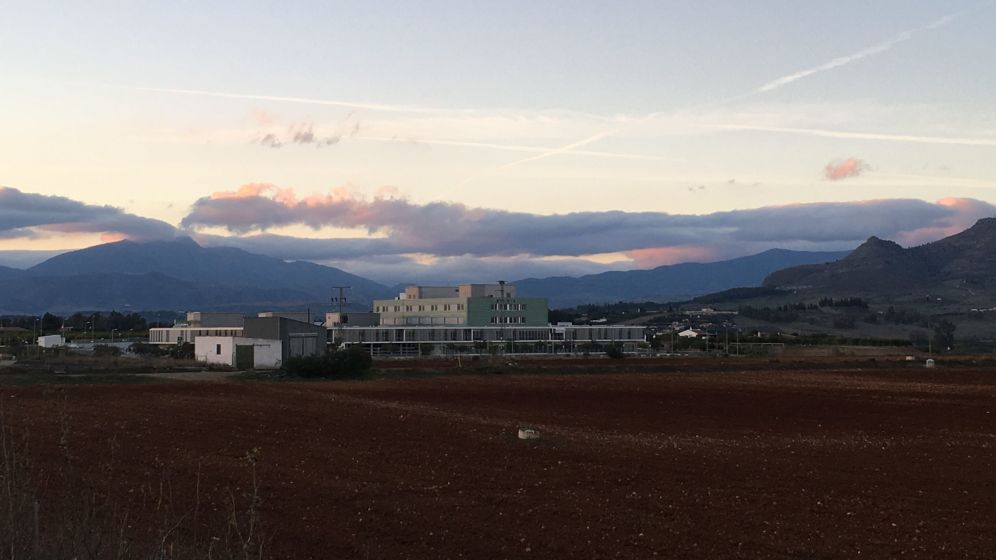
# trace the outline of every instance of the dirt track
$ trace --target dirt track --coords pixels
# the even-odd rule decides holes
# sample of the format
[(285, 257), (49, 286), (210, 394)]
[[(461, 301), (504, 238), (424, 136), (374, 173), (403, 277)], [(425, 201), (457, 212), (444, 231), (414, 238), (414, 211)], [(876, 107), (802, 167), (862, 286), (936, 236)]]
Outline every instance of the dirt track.
[[(456, 376), (365, 382), (304, 383), (204, 382), (122, 386), (24, 387), (4, 390), (5, 406), (16, 415), (29, 418), (34, 442), (57, 441), (59, 409), (70, 419), (78, 453), (100, 459), (111, 436), (118, 438), (122, 490), (147, 482), (157, 464), (167, 465), (177, 480), (191, 479), (199, 466), (217, 501), (228, 486), (246, 487), (246, 468), (239, 458), (257, 447), (266, 521), (276, 558), (713, 558), (996, 557), (996, 372), (986, 368), (929, 371), (896, 366), (860, 371), (822, 366), (815, 371), (753, 371), (756, 361), (741, 369), (724, 362), (718, 371), (661, 374)], [(517, 426), (538, 427), (544, 437), (532, 443), (516, 439)]]

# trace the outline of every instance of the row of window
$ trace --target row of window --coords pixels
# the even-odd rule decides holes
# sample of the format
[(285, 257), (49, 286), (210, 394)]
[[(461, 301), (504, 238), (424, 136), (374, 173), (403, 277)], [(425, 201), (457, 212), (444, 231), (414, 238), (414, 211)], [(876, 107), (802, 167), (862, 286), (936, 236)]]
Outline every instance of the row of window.
[(495, 311), (499, 310), (510, 311), (526, 311), (526, 303), (520, 303), (512, 304), (506, 303), (504, 304), (491, 304), (490, 309)]
[(526, 324), (526, 317), (522, 316), (490, 316), (490, 323), (495, 324)]
[(393, 305), (375, 306), (375, 312), (381, 313), (394, 312), (409, 312), (439, 311), (441, 307), (443, 311), (461, 311), (465, 310), (465, 304), (459, 303), (457, 304), (436, 304), (426, 305), (422, 304), (418, 305)]
[(386, 317), (381, 320), (381, 324), (386, 325), (397, 325), (395, 326), (408, 325), (434, 326), (445, 325), (461, 325), (465, 323), (465, 319), (461, 317), (425, 316), (410, 316), (408, 317)]

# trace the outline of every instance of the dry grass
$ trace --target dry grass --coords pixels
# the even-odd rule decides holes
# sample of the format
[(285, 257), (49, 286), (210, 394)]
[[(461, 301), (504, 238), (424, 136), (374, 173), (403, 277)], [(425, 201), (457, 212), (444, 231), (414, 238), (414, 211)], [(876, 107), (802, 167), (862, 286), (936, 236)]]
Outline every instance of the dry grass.
[(113, 438), (107, 442), (106, 460), (99, 465), (87, 465), (74, 454), (72, 420), (63, 413), (60, 417), (59, 457), (38, 461), (32, 452), (29, 430), (19, 427), (6, 411), (0, 408), (0, 559), (42, 560), (54, 558), (136, 560), (166, 560), (200, 558), (208, 560), (255, 560), (265, 558), (266, 540), (260, 516), (260, 490), (256, 470), (256, 452), (247, 453), (243, 461), (252, 482), (245, 492), (228, 491), (226, 512), (206, 512), (200, 507), (202, 482), (199, 470), (195, 480), (180, 485), (165, 466), (157, 463), (155, 475), (138, 488), (119, 488), (115, 458), (118, 443)]

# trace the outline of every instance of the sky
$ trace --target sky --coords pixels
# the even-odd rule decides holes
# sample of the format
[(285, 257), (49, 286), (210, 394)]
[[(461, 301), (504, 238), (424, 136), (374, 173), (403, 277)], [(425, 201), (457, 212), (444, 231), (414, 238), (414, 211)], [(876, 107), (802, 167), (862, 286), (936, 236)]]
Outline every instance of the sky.
[(121, 239), (152, 240), (188, 235), (204, 245), (229, 245), (290, 260), (308, 259), (386, 282), (512, 279), (725, 259), (771, 249), (850, 250), (872, 234), (910, 246), (950, 235), (996, 212), (996, 77), (995, 4), (976, 1), (715, 2), (711, 1), (541, 2), (0, 2), (0, 265), (24, 267), (58, 252)]

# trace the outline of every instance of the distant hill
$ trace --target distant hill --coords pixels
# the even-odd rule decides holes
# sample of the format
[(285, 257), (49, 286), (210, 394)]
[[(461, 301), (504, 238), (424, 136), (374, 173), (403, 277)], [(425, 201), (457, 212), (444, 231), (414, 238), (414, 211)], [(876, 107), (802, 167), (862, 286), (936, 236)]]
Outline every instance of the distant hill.
[(978, 297), (996, 296), (996, 218), (987, 218), (978, 221), (974, 226), (958, 234), (924, 245), (905, 249), (893, 242), (872, 237), (846, 257), (838, 261), (826, 264), (794, 267), (772, 273), (762, 282), (765, 287), (809, 291), (817, 291), (828, 294), (843, 293), (876, 297), (901, 297), (905, 295), (955, 291)]
[(520, 295), (549, 298), (552, 308), (572, 307), (579, 304), (621, 301), (663, 301), (684, 299), (738, 287), (759, 286), (766, 276), (778, 270), (799, 265), (834, 261), (845, 256), (847, 252), (808, 252), (773, 249), (755, 255), (710, 263), (687, 263), (663, 266), (647, 270), (614, 271), (574, 278), (570, 277), (531, 278), (514, 282)]
[(3, 266), (0, 266), (0, 281), (6, 281), (20, 276), (24, 274), (24, 271), (21, 270)]
[(232, 248), (203, 248), (188, 237), (176, 240), (143, 243), (126, 241), (102, 245), (58, 255), (25, 271), (0, 268), (0, 279), (6, 283), (6, 289), (0, 292), (0, 312), (36, 313), (43, 311), (72, 311), (82, 309), (153, 309), (204, 310), (227, 309), (252, 310), (303, 308), (310, 306), (328, 306), (333, 286), (350, 286), (349, 298), (356, 307), (365, 308), (375, 298), (390, 297), (391, 291), (380, 284), (335, 268), (307, 262), (288, 262)]

